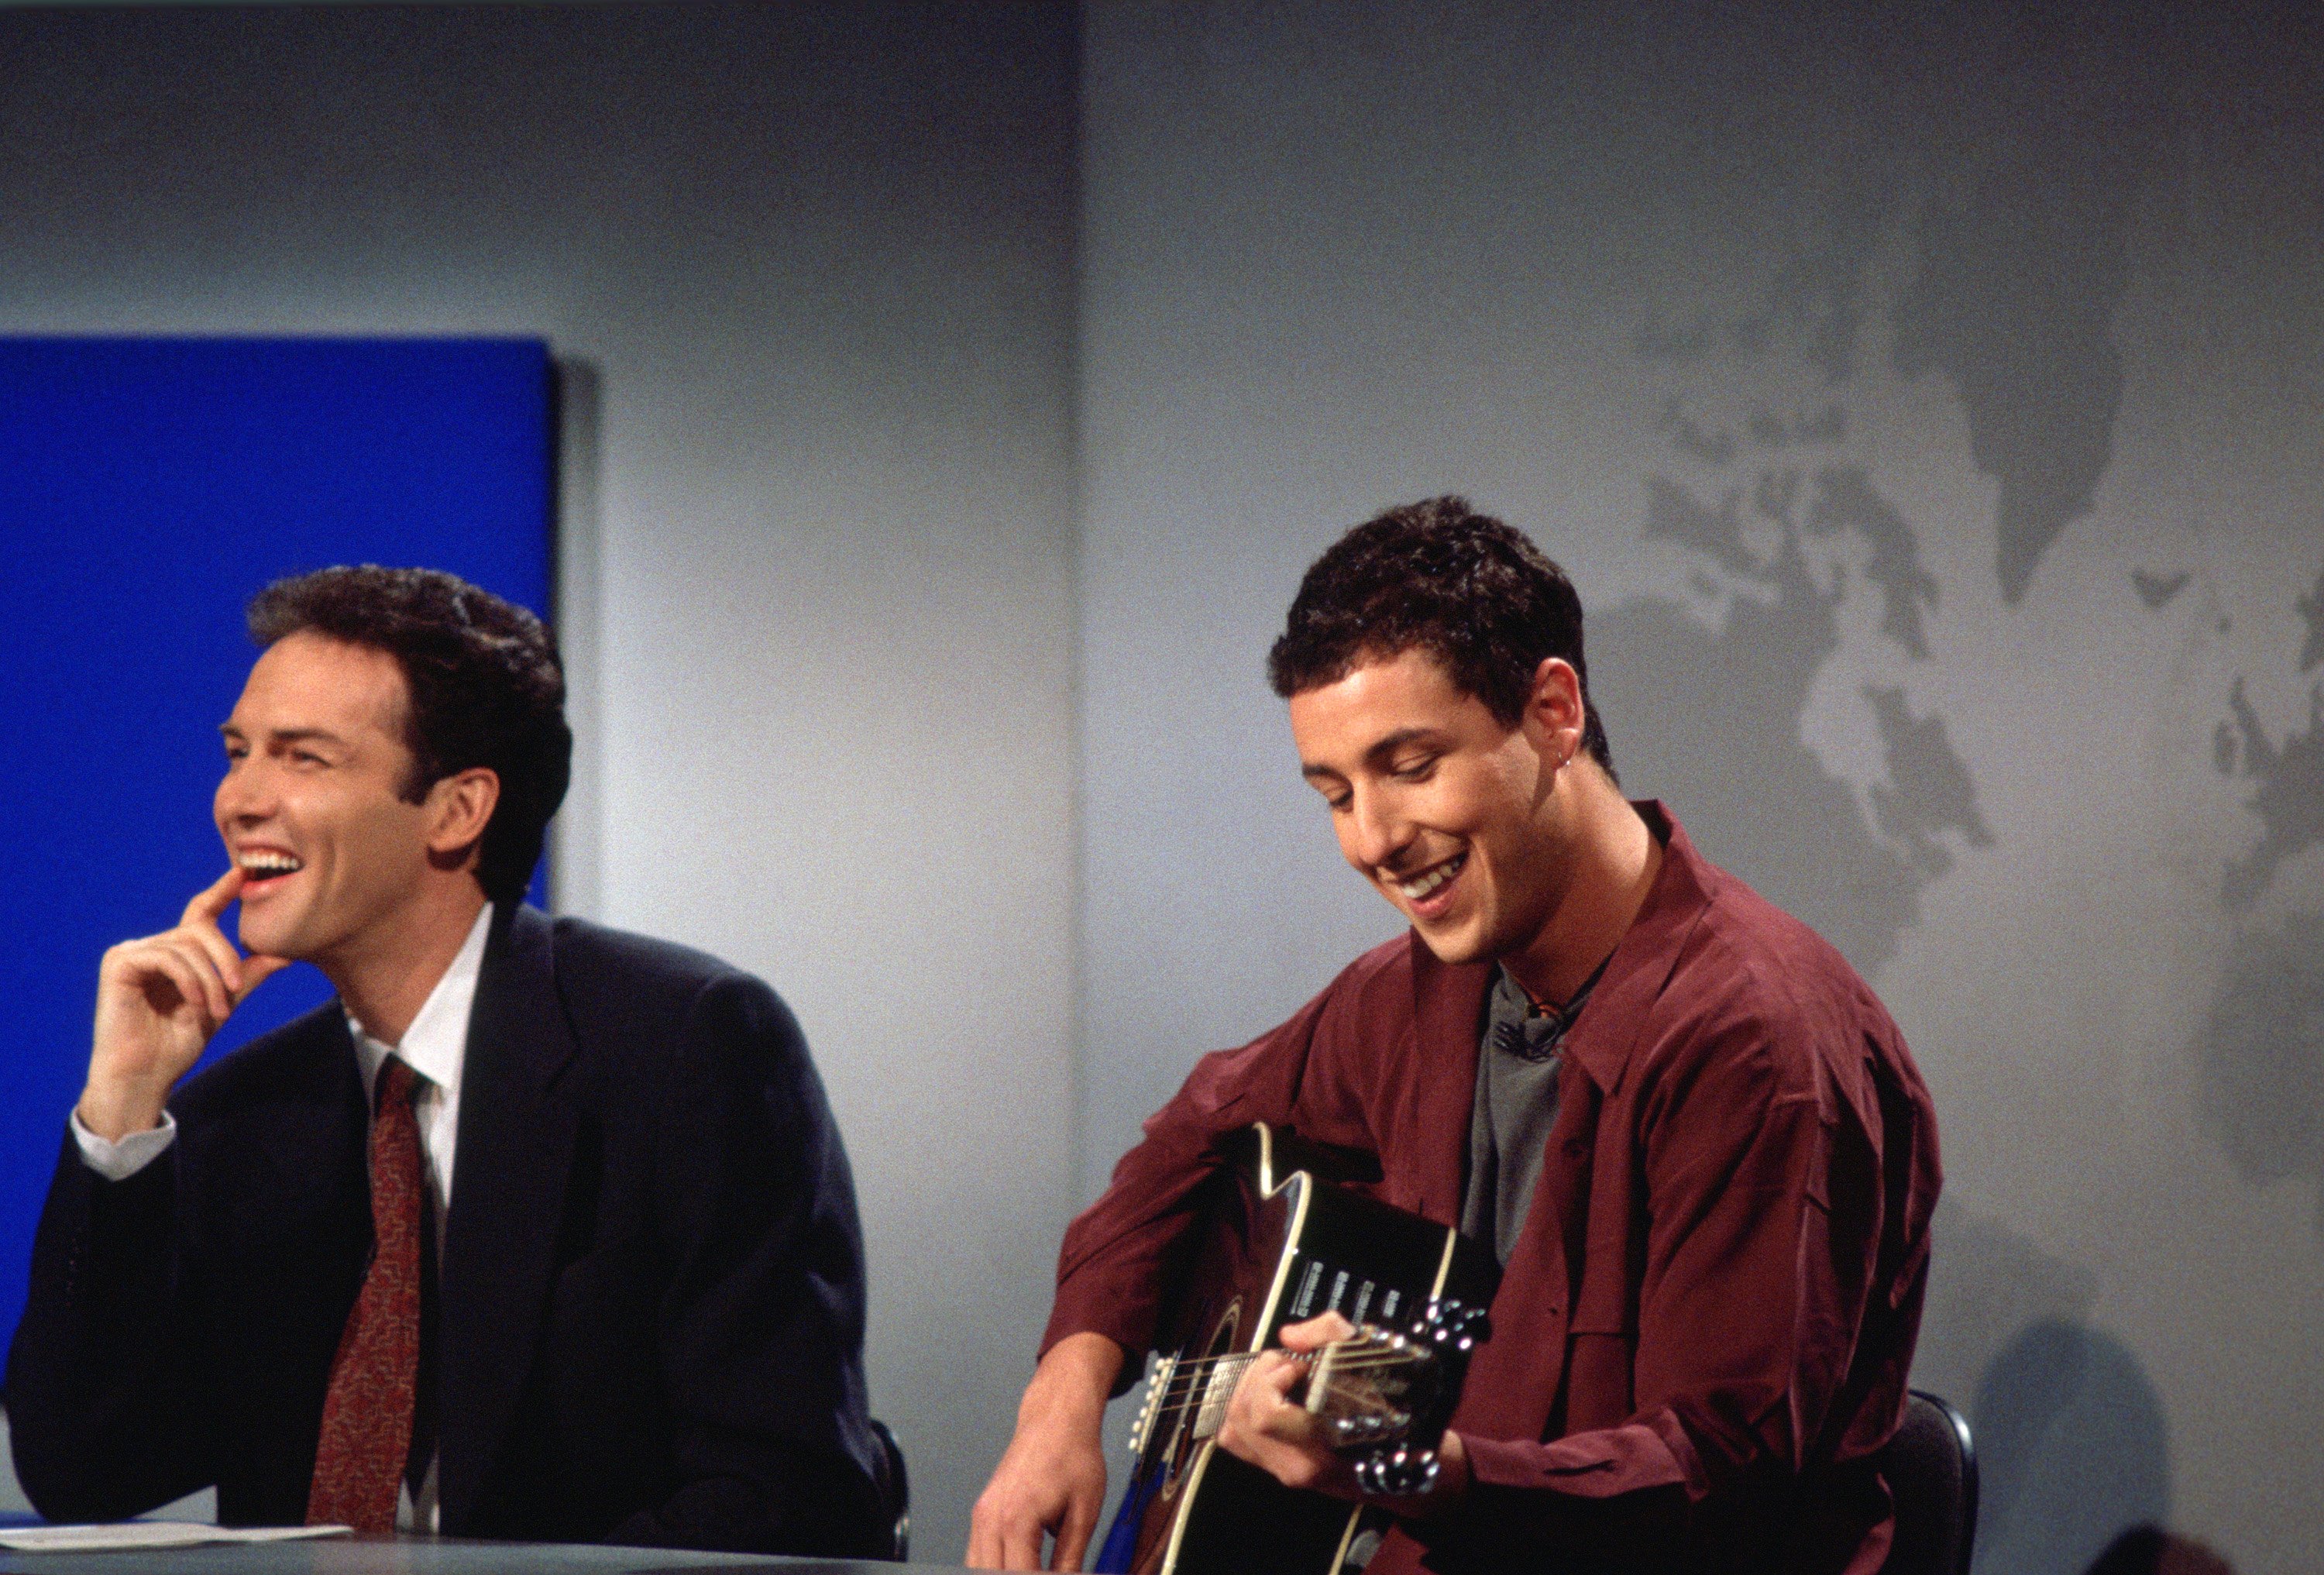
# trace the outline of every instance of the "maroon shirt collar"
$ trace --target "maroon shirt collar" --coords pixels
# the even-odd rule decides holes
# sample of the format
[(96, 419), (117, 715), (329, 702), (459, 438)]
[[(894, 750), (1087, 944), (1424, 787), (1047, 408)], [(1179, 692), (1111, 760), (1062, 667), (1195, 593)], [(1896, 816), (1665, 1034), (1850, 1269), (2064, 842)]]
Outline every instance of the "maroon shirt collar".
[(1646, 901), (1611, 957), (1591, 1003), (1568, 1036), (1564, 1053), (1606, 1092), (1619, 1085), (1651, 1004), (1660, 996), (1688, 940), (1711, 902), (1719, 873), (1697, 853), (1685, 832), (1657, 799), (1634, 803), (1664, 849), (1663, 863)]
[[(1659, 799), (1632, 802), (1665, 851), (1663, 863), (1645, 904), (1606, 965), (1588, 1007), (1567, 1036), (1563, 1053), (1608, 1092), (1618, 1084), (1649, 1006), (1661, 992), (1696, 924), (1708, 906), (1720, 876), (1696, 852), (1685, 832)], [(1426, 1064), (1442, 1072), (1431, 1080), (1422, 1125), (1433, 1133), (1441, 1128), (1447, 1141), (1430, 1147), (1445, 1155), (1445, 1175), (1430, 1179), (1457, 1193), (1465, 1146), (1451, 1140), (1465, 1131), (1472, 1103), (1479, 1023), (1497, 963), (1443, 964), (1415, 931), (1408, 938), (1414, 961), (1416, 1034)]]

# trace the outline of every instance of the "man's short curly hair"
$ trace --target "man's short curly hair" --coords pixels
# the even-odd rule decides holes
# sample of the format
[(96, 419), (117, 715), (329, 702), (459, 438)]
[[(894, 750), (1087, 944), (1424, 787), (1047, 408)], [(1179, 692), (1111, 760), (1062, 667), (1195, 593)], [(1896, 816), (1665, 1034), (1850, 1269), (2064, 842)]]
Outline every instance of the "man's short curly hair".
[(333, 567), (276, 581), (254, 596), (247, 608), (248, 632), (263, 648), (300, 631), (383, 651), (398, 661), (410, 696), (403, 730), (414, 762), (401, 797), (420, 803), (436, 781), (467, 769), (487, 767), (500, 778), (500, 798), (482, 839), (476, 874), (487, 895), (503, 903), (521, 898), (540, 859), (545, 831), (569, 785), (572, 736), (564, 715), (565, 683), (558, 654), (548, 630), (533, 613), (447, 572), (367, 566)]
[(1461, 496), (1445, 495), (1390, 510), (1349, 530), (1308, 569), (1268, 659), (1270, 682), (1282, 698), (1338, 681), (1358, 666), (1419, 649), (1438, 659), (1458, 687), (1480, 700), (1504, 726), (1515, 726), (1525, 711), (1541, 660), (1554, 656), (1571, 663), (1580, 679), (1584, 707), (1583, 748), (1611, 775), (1610, 751), (1599, 714), (1590, 700), (1580, 599), (1565, 573), (1523, 534), (1498, 519), (1474, 511)]

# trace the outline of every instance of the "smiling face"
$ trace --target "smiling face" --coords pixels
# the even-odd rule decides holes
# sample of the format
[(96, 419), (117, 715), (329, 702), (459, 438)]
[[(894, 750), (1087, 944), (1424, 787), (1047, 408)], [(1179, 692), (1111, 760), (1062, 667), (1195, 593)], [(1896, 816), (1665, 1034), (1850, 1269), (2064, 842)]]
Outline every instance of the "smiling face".
[(1394, 658), (1363, 663), (1335, 682), (1302, 691), (1288, 701), (1292, 730), (1305, 776), (1327, 801), (1344, 858), (1407, 917), (1434, 953), (1449, 963), (1500, 958), (1520, 953), (1544, 932), (1570, 880), (1557, 781), (1580, 739), (1579, 689), (1563, 662), (1547, 661), (1534, 701), (1514, 728), (1499, 723), (1483, 703), (1457, 687), (1434, 656), (1409, 649)]
[(228, 764), (213, 802), (216, 821), (234, 861), (245, 871), (240, 914), (240, 939), (250, 952), (315, 962), (327, 972), (380, 944), (413, 909), (430, 876), (431, 804), (410, 804), (401, 797), (413, 760), (401, 732), (407, 686), (397, 660), (383, 652), (301, 631), (275, 642), (257, 660), (223, 732)]

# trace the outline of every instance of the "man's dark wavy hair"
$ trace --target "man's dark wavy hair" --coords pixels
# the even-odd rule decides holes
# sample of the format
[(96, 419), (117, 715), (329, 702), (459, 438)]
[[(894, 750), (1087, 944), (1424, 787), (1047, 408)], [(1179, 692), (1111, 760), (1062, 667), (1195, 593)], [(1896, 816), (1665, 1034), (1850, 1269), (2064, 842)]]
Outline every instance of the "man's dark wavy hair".
[(563, 713), (565, 686), (560, 659), (549, 631), (533, 613), (447, 572), (367, 566), (333, 567), (276, 581), (254, 596), (246, 611), (250, 636), (263, 648), (300, 631), (383, 651), (397, 660), (410, 690), (404, 733), (414, 764), (401, 796), (418, 804), (438, 779), (475, 767), (489, 768), (500, 778), (500, 799), (482, 837), (476, 876), (489, 897), (503, 903), (521, 898), (540, 859), (545, 831), (569, 785), (572, 736)]
[(1585, 709), (1582, 746), (1610, 776), (1614, 772), (1604, 729), (1589, 695), (1581, 600), (1564, 572), (1522, 533), (1492, 516), (1478, 513), (1460, 496), (1446, 495), (1389, 510), (1348, 531), (1309, 567), (1268, 659), (1270, 682), (1282, 698), (1338, 681), (1360, 664), (1422, 649), (1440, 662), (1458, 687), (1480, 700), (1504, 726), (1515, 727), (1525, 711), (1541, 660), (1561, 657), (1576, 669)]

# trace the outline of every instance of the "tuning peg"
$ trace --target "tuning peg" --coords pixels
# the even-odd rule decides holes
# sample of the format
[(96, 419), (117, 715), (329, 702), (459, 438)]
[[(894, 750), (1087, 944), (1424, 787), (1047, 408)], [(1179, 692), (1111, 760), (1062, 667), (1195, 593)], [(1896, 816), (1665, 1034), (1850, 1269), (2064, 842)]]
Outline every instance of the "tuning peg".
[(1329, 1423), (1333, 1448), (1347, 1450), (1404, 1434), (1411, 1426), (1414, 1418), (1409, 1411), (1389, 1407), (1377, 1412), (1335, 1418)]
[(1413, 1497), (1427, 1492), (1436, 1482), (1442, 1468), (1436, 1451), (1399, 1446), (1374, 1453), (1356, 1462), (1352, 1469), (1359, 1489), (1369, 1497)]
[(1429, 1302), (1413, 1329), (1414, 1337), (1441, 1351), (1467, 1353), (1490, 1339), (1490, 1321), (1484, 1309), (1471, 1306), (1456, 1299), (1449, 1298)]

